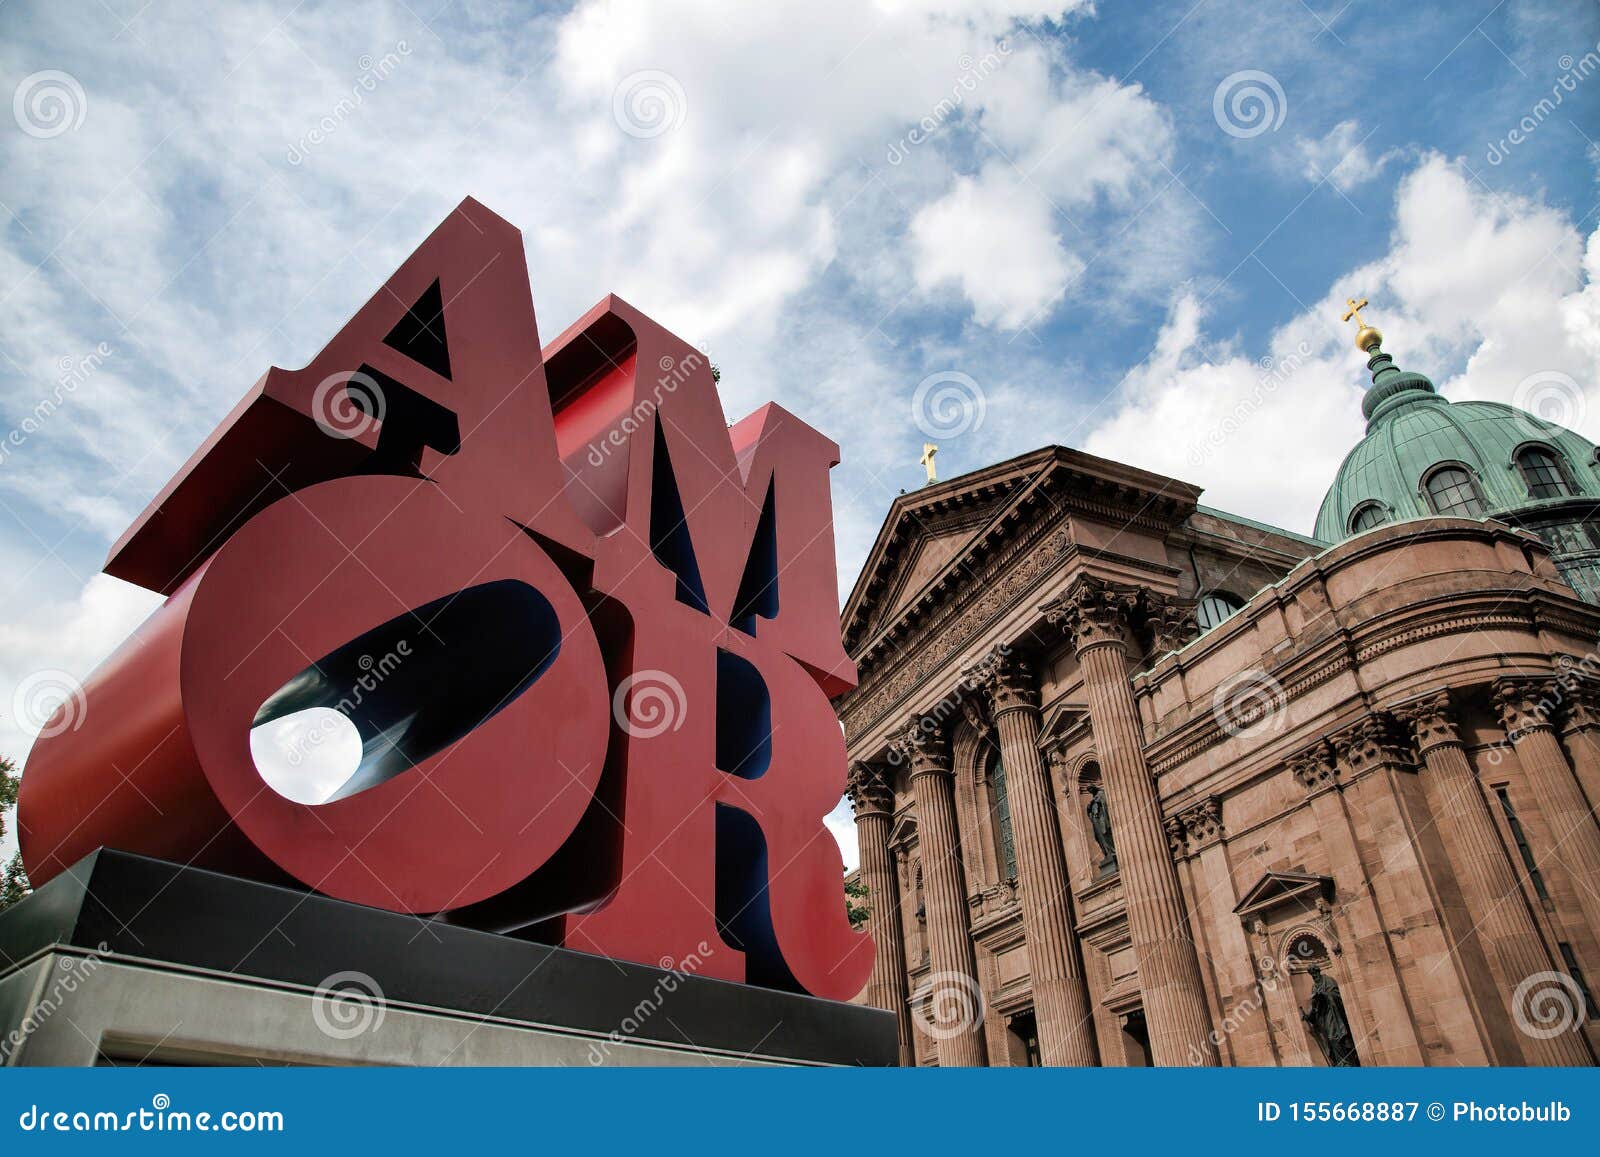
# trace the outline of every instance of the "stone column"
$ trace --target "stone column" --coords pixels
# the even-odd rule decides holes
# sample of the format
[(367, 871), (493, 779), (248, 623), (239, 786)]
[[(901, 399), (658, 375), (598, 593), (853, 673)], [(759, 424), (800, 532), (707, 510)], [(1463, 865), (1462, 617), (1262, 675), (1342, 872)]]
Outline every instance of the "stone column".
[(1600, 689), (1592, 680), (1569, 673), (1560, 680), (1563, 699), (1560, 715), (1561, 731), (1571, 762), (1591, 812), (1600, 812)]
[(1037, 746), (1041, 726), (1037, 675), (1029, 662), (1004, 648), (990, 655), (968, 677), (989, 699), (1002, 760), (1014, 834), (1021, 905), (1042, 1064), (1053, 1066), (1093, 1066), (1099, 1062), (1080, 950), (1073, 927), (1068, 879), (1049, 779)]
[(867, 1001), (871, 1006), (895, 1012), (899, 1028), (900, 1065), (909, 1067), (915, 1063), (912, 1040), (900, 899), (897, 886), (897, 867), (889, 843), (894, 799), (886, 766), (859, 761), (851, 766), (848, 787), (854, 813), (859, 846), (860, 878), (867, 891), (868, 924), (877, 949), (866, 993)]
[[(1459, 886), (1479, 940), (1499, 965), (1503, 983), (1502, 1002), (1516, 1024), (1531, 1024), (1527, 1010), (1514, 1007), (1514, 994), (1525, 979), (1555, 969), (1543, 944), (1484, 797), (1464, 750), (1447, 692), (1441, 691), (1396, 708), (1394, 714), (1409, 728), (1424, 766), (1423, 776), (1432, 812), (1446, 841)], [(1545, 1039), (1523, 1032), (1515, 1037), (1526, 1062), (1535, 1065), (1588, 1065), (1588, 1050), (1577, 1033), (1564, 1033)]]
[(1562, 701), (1554, 679), (1506, 678), (1494, 685), (1495, 705), (1544, 819), (1552, 846), (1534, 849), (1540, 858), (1558, 862), (1572, 880), (1585, 921), (1593, 928), (1600, 928), (1600, 825), (1591, 811), (1553, 728), (1553, 708)]
[[(1401, 924), (1399, 916), (1385, 913), (1361, 857), (1359, 846), (1342, 795), (1341, 768), (1329, 743), (1321, 739), (1289, 760), (1289, 768), (1304, 789), (1328, 860), (1335, 889), (1335, 917), (1347, 926), (1352, 949), (1348, 956), (1365, 1016), (1356, 1043), (1362, 1058), (1372, 1055), (1379, 1065), (1419, 1066), (1425, 1063), (1425, 1055), (1388, 929)], [(1295, 1038), (1303, 1049), (1302, 1032)], [(1348, 1008), (1352, 994), (1345, 994)]]
[(940, 1067), (984, 1066), (985, 1052), (981, 1027), (984, 1010), (968, 916), (966, 890), (960, 855), (949, 742), (941, 723), (929, 716), (912, 719), (895, 750), (908, 765), (917, 812), (931, 973), (927, 985), (913, 996), (922, 1010), (925, 1031), (934, 1039)]
[(1203, 982), (1163, 824), (1160, 804), (1143, 748), (1136, 706), (1127, 674), (1125, 639), (1129, 617), (1137, 598), (1135, 591), (1081, 574), (1063, 596), (1042, 608), (1050, 621), (1064, 627), (1073, 642), (1082, 671), (1116, 849), (1131, 941), (1135, 954), (1155, 1065), (1217, 1064)]

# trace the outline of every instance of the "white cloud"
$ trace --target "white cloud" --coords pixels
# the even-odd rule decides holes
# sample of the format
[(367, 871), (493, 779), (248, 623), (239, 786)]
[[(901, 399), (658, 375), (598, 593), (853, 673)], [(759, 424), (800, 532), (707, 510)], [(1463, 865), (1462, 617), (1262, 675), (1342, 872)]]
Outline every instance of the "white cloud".
[(1122, 408), (1088, 437), (1087, 450), (1203, 484), (1207, 503), (1306, 532), (1341, 460), (1365, 432), (1358, 404), (1370, 379), (1339, 318), (1347, 295), (1370, 297), (1368, 317), (1387, 333), (1385, 347), (1402, 366), (1427, 373), (1448, 397), (1512, 401), (1520, 381), (1544, 370), (1565, 374), (1585, 388), (1588, 403), (1573, 406), (1578, 433), (1600, 438), (1600, 268), (1600, 229), (1585, 239), (1564, 214), (1536, 201), (1490, 194), (1442, 157), (1424, 159), (1400, 184), (1390, 253), (1337, 279), (1323, 298), (1273, 332), (1264, 350), (1247, 352), (1231, 342), (1209, 342), (1203, 331), (1203, 306), (1190, 290), (1178, 296), (1153, 354), (1121, 382)]
[(1321, 139), (1300, 139), (1296, 144), (1302, 175), (1311, 182), (1327, 180), (1342, 192), (1348, 192), (1378, 176), (1389, 163), (1400, 158), (1400, 150), (1390, 150), (1374, 157), (1366, 143), (1371, 134), (1363, 133), (1358, 120), (1345, 120), (1336, 125)]

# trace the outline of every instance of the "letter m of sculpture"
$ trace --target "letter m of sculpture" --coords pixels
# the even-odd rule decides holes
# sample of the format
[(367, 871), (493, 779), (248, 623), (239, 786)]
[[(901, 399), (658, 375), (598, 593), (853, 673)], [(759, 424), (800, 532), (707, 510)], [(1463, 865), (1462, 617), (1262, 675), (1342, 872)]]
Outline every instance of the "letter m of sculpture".
[[(86, 682), (82, 727), (44, 730), (25, 767), (19, 824), (28, 872), (42, 883), (102, 845), (651, 964), (681, 960), (710, 943), (698, 972), (844, 1000), (864, 986), (874, 949), (845, 919), (839, 854), (822, 821), (844, 792), (844, 742), (828, 700), (856, 682), (840, 641), (828, 471), (839, 459), (836, 445), (774, 404), (728, 427), (705, 355), (612, 296), (541, 351), (519, 231), (471, 199), (459, 206), (303, 371), (270, 370), (111, 550), (107, 572), (167, 596), (167, 602)], [(352, 757), (329, 776), (323, 744), (340, 742)], [(294, 769), (322, 767), (317, 783)]]

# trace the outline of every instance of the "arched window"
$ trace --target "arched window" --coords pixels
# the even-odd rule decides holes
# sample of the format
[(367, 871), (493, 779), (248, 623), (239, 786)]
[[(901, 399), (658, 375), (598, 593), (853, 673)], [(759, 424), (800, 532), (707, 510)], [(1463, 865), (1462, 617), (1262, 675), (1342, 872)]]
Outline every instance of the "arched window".
[(1005, 880), (1017, 879), (1017, 867), (1013, 829), (1009, 807), (1005, 770), (997, 748), (990, 753), (989, 778), (991, 787), (992, 811), (995, 825), (996, 839), (999, 849), (1002, 875)]
[(1388, 521), (1388, 515), (1383, 505), (1375, 501), (1368, 501), (1359, 505), (1352, 514), (1349, 521), (1349, 531), (1352, 535), (1361, 533)]
[(1195, 614), (1196, 622), (1203, 631), (1212, 629), (1242, 609), (1243, 603), (1232, 595), (1221, 591), (1214, 591), (1206, 594), (1199, 600)]
[(1435, 514), (1475, 518), (1483, 518), (1484, 507), (1476, 486), (1467, 470), (1459, 465), (1445, 465), (1436, 469), (1426, 477), (1425, 486)]
[(1561, 497), (1571, 495), (1572, 489), (1556, 453), (1543, 446), (1531, 445), (1518, 452), (1516, 460), (1530, 497), (1540, 499)]

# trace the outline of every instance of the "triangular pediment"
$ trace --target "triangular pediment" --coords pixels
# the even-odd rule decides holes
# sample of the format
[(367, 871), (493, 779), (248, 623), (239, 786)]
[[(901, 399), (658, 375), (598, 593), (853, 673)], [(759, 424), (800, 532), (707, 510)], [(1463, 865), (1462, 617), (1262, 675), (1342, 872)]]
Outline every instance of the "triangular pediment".
[(1308, 910), (1314, 909), (1318, 901), (1331, 899), (1334, 893), (1334, 881), (1329, 877), (1293, 872), (1267, 872), (1246, 893), (1234, 910), (1236, 914), (1243, 918), (1291, 905)]
[(895, 818), (888, 842), (891, 847), (899, 847), (915, 841), (917, 837), (918, 826), (915, 815), (912, 811), (908, 810), (903, 812)]

